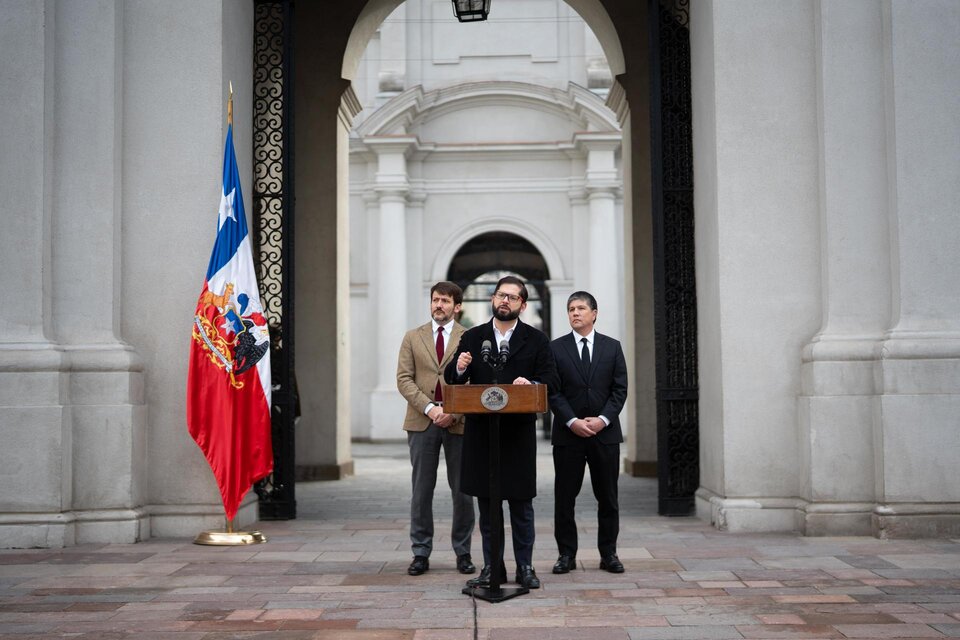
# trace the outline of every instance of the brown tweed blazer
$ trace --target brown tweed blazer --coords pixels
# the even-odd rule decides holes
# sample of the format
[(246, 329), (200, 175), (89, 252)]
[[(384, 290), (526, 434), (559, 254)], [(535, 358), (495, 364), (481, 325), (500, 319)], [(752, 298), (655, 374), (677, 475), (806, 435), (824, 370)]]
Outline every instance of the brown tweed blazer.
[[(443, 371), (456, 352), (461, 337), (465, 330), (463, 326), (455, 322), (452, 329), (450, 338), (446, 341), (444, 358), (438, 364), (432, 329), (432, 321), (409, 331), (404, 336), (399, 353), (397, 371), (397, 388), (407, 402), (406, 414), (403, 425), (403, 430), (414, 431), (424, 431), (431, 421), (424, 413), (426, 406), (433, 401), (435, 387), (438, 381), (443, 382)], [(463, 434), (464, 418), (461, 414), (449, 428), (452, 433)]]

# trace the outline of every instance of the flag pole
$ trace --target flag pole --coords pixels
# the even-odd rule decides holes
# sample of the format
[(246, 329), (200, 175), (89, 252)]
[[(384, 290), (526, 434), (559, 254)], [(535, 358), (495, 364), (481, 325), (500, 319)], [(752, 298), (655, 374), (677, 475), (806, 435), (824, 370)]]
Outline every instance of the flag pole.
[(227, 124), (232, 126), (233, 122), (233, 95), (232, 80), (229, 84), (229, 93), (227, 109)]
[[(215, 530), (203, 531), (195, 537), (194, 544), (220, 546), (238, 546), (265, 543), (268, 539), (259, 531), (234, 531), (234, 519), (225, 519), (225, 526), (223, 531)], [(229, 84), (229, 91), (227, 107), (227, 126), (233, 126), (233, 89), (231, 80)]]

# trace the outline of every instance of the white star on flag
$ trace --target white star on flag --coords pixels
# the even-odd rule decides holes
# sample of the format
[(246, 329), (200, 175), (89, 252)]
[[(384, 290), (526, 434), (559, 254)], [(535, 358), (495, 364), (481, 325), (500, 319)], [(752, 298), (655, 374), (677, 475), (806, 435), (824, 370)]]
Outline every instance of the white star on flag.
[(234, 203), (236, 189), (234, 189), (227, 195), (222, 195), (219, 207), (219, 218), (218, 229), (222, 227), (228, 217), (236, 222)]

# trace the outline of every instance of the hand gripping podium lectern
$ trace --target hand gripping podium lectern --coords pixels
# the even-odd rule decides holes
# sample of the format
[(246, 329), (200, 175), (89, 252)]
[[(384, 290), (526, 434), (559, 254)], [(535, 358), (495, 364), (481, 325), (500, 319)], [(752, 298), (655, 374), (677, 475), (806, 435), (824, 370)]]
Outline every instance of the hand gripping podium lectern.
[(493, 603), (529, 593), (529, 589), (523, 586), (506, 588), (501, 587), (498, 562), (501, 555), (499, 532), (503, 529), (500, 479), (500, 451), (499, 446), (500, 424), (499, 416), (503, 413), (544, 413), (547, 409), (547, 385), (478, 384), (446, 385), (443, 390), (443, 410), (448, 413), (487, 415), (489, 420), (489, 478), (491, 538), (491, 582), (489, 587), (464, 587), (462, 593)]

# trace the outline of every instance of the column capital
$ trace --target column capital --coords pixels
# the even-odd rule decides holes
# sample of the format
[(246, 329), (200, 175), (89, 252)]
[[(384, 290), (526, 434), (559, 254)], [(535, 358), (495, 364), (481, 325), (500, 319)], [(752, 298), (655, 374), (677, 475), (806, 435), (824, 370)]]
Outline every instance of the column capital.
[(603, 178), (595, 178), (587, 183), (586, 187), (587, 201), (598, 199), (616, 199), (622, 192), (620, 185), (615, 176), (613, 177), (604, 176)]
[(416, 136), (403, 134), (404, 135), (389, 135), (367, 136), (362, 139), (363, 143), (379, 157), (386, 155), (399, 155), (405, 158), (413, 151), (419, 147), (419, 141)]
[(595, 151), (603, 151), (614, 152), (619, 149), (622, 143), (622, 134), (618, 131), (588, 131), (586, 132), (577, 132), (573, 137), (573, 142), (576, 148), (588, 153)]
[(373, 188), (381, 202), (405, 202), (410, 189), (407, 169), (406, 158), (418, 144), (416, 136), (404, 135), (392, 135), (388, 136), (371, 136), (364, 138), (363, 143), (377, 155), (377, 168)]

